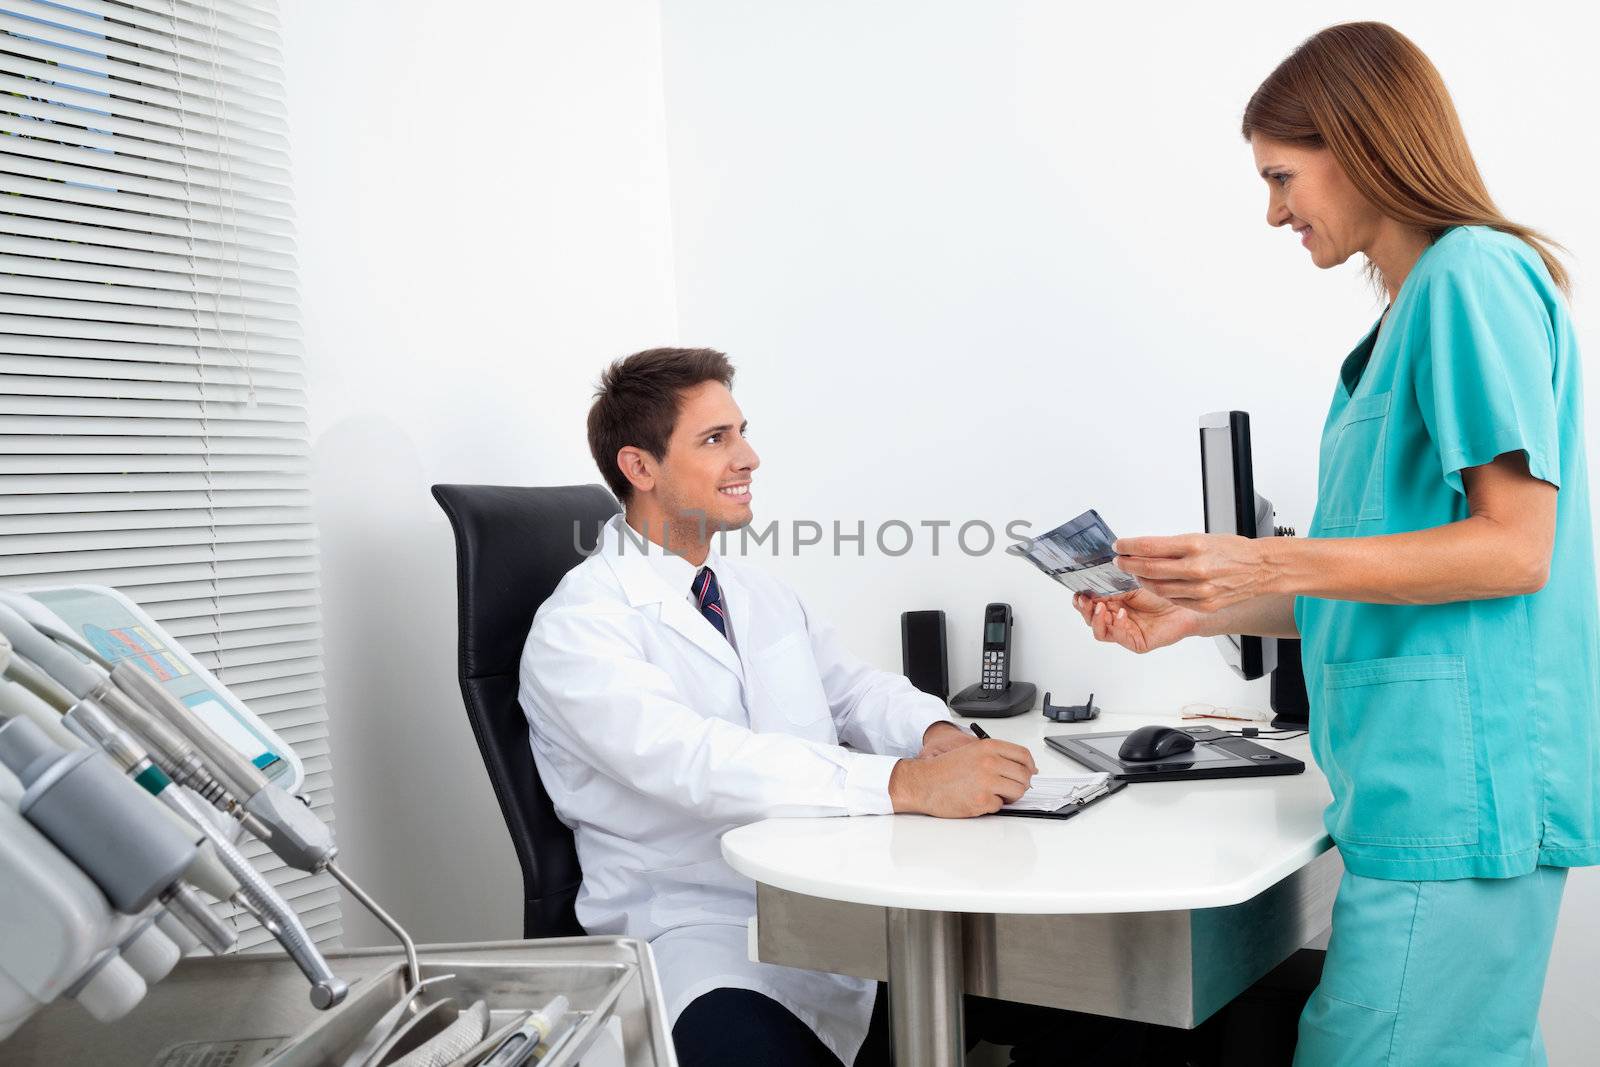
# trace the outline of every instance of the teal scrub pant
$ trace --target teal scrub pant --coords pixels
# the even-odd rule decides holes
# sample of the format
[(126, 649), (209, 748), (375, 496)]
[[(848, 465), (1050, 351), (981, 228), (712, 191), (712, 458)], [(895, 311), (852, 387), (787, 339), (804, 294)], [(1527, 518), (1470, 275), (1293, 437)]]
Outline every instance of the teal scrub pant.
[(1516, 878), (1433, 881), (1380, 880), (1344, 873), (1334, 906), (1332, 931), (1322, 978), (1300, 1018), (1295, 1067), (1401, 1067), (1408, 1064), (1435, 1067), (1528, 1067), (1547, 1063), (1537, 1020), (1567, 870), (1542, 867)]

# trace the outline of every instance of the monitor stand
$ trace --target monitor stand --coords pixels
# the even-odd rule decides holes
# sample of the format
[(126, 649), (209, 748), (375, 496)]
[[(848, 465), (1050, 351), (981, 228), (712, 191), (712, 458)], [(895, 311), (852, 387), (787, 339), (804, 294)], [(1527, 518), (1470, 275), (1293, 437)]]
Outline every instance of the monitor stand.
[(1277, 642), (1277, 666), (1270, 674), (1270, 705), (1276, 716), (1270, 725), (1274, 729), (1307, 729), (1309, 724), (1309, 702), (1302, 669), (1299, 640), (1279, 638)]

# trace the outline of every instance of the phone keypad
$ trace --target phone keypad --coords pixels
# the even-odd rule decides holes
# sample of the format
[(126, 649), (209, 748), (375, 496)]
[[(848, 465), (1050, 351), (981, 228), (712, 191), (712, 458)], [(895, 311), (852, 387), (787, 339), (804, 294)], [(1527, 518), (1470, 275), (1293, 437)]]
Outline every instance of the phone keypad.
[(986, 650), (983, 654), (983, 659), (981, 681), (982, 687), (987, 690), (996, 690), (1005, 688), (1007, 684), (1006, 652), (998, 650)]

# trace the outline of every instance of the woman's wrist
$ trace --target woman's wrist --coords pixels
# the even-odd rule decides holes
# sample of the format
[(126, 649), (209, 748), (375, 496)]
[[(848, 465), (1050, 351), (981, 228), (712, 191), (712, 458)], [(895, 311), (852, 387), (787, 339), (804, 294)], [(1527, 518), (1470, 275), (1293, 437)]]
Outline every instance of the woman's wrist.
[(1229, 620), (1234, 610), (1230, 607), (1211, 613), (1200, 612), (1189, 609), (1189, 618), (1186, 628), (1185, 637), (1213, 637), (1237, 631), (1229, 628)]
[(1295, 596), (1304, 591), (1299, 586), (1298, 564), (1306, 547), (1305, 543), (1293, 537), (1279, 536), (1257, 538), (1263, 579), (1260, 595)]
[(1189, 636), (1202, 637), (1213, 637), (1238, 634), (1279, 637), (1298, 637), (1293, 618), (1293, 597), (1286, 594), (1264, 594), (1210, 613), (1194, 612), (1187, 627)]

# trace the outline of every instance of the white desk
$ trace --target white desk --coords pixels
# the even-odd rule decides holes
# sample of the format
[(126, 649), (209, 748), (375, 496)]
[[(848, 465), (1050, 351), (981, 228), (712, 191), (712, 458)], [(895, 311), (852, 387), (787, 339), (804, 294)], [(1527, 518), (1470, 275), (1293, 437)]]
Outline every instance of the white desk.
[[(914, 816), (766, 820), (727, 833), (721, 847), (730, 865), (758, 882), (757, 955), (764, 961), (887, 980), (898, 1065), (960, 1064), (962, 991), (1172, 1025), (1195, 1026), (1327, 927), (1341, 866), (1320, 821), (1329, 791), (1302, 739), (1262, 742), (1306, 761), (1305, 774), (1279, 777), (1135, 784), (1069, 820), (998, 817), (953, 821)], [(1053, 724), (1034, 711), (1009, 720), (981, 720), (991, 735), (1027, 745), (1044, 775), (1088, 771), (1044, 744), (1044, 735), (1132, 729), (1155, 721), (1178, 726), (1178, 718), (1107, 713), (1089, 724)], [(1225, 729), (1239, 724), (1203, 719)]]

